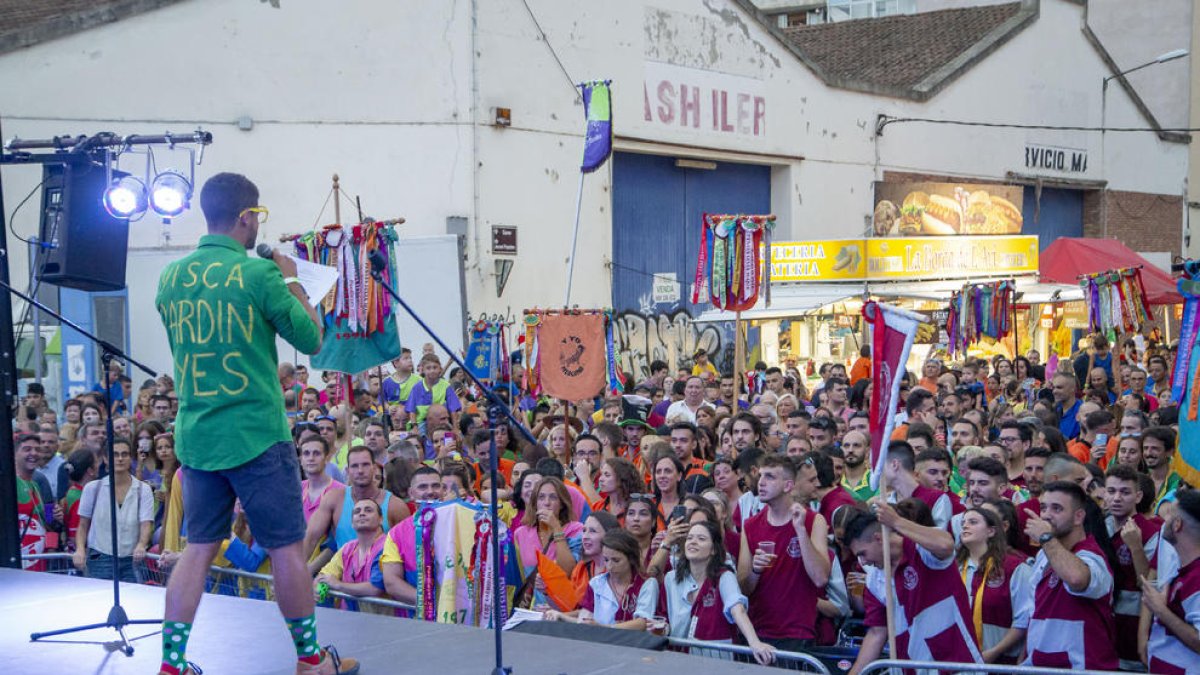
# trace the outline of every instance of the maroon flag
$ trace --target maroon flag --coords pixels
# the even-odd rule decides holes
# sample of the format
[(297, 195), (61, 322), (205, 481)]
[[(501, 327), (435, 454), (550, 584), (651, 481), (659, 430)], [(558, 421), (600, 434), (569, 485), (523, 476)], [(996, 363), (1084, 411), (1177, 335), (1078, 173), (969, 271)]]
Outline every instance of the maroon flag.
[(918, 326), (924, 320), (921, 316), (901, 309), (871, 301), (864, 304), (862, 313), (872, 327), (872, 397), (870, 403), (871, 465), (870, 487), (874, 490), (878, 489), (880, 475), (886, 462), (887, 446), (893, 431), (901, 381)]

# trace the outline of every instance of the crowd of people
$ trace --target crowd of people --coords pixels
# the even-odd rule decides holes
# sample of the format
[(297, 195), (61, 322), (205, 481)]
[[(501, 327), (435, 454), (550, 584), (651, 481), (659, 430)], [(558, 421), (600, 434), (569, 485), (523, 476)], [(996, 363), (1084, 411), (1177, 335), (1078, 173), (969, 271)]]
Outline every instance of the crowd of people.
[[(329, 591), (415, 603), (414, 513), (429, 502), (490, 500), (489, 453), (497, 452), (499, 511), (511, 530), (527, 585), (514, 598), (550, 620), (657, 631), (683, 638), (748, 645), (761, 663), (774, 661), (776, 650), (803, 651), (836, 644), (860, 630), (856, 673), (885, 652), (890, 615), (900, 659), (1021, 664), (1092, 670), (1200, 671), (1200, 494), (1173, 472), (1179, 410), (1169, 399), (1170, 354), (1125, 345), (1117, 355), (1099, 335), (1079, 357), (1052, 369), (1035, 354), (947, 363), (932, 357), (900, 383), (901, 405), (882, 471), (888, 493), (871, 486), (870, 352), (851, 364), (827, 363), (809, 377), (790, 361), (774, 368), (760, 362), (742, 389), (700, 350), (684, 369), (653, 361), (641, 382), (628, 375), (626, 395), (567, 402), (535, 398), (504, 382), (494, 387), (523, 424), (489, 427), (481, 395), (457, 368), (449, 372), (430, 347), (353, 378), (326, 373), (318, 388), (305, 367), (282, 363), (277, 371), (303, 477), (304, 552), (318, 597)], [(175, 457), (173, 427), (178, 404), (170, 376), (145, 382), (138, 392), (115, 364), (97, 390), (67, 401), (61, 421), (33, 385), (18, 412), (16, 451), (25, 538), (46, 549), (72, 551), (74, 566), (92, 576), (111, 577), (116, 558), (124, 579), (140, 580), (147, 551), (159, 552), (166, 571), (188, 543), (182, 512), (189, 471)], [(271, 567), (240, 510), (217, 564), (257, 571)], [(538, 572), (542, 557), (556, 565), (573, 590), (569, 607)], [(118, 488), (118, 551), (109, 545), (108, 481)], [(105, 453), (106, 423), (114, 429), (113, 465)], [(362, 602), (364, 611), (394, 612)]]

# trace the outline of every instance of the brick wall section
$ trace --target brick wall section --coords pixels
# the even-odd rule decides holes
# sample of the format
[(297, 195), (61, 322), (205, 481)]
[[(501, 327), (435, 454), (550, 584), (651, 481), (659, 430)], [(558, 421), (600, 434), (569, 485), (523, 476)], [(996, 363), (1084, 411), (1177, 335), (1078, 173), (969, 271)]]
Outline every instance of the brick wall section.
[(1134, 251), (1153, 252), (1169, 251), (1174, 255), (1180, 254), (1182, 249), (1182, 230), (1183, 202), (1181, 196), (1110, 190), (1105, 192), (1091, 191), (1084, 196), (1084, 237), (1105, 238), (1104, 217), (1107, 210), (1107, 238), (1117, 238)]
[[(1083, 202), (1083, 235), (1090, 238), (1104, 238), (1104, 206), (1107, 206), (1107, 238), (1116, 238), (1134, 251), (1155, 252), (1169, 251), (1174, 255), (1180, 254), (1182, 249), (1182, 228), (1183, 206), (1182, 196), (1112, 190), (1085, 190)], [(884, 171), (884, 180), (890, 182), (967, 182), (981, 184), (1006, 184), (1005, 181), (909, 172)]]

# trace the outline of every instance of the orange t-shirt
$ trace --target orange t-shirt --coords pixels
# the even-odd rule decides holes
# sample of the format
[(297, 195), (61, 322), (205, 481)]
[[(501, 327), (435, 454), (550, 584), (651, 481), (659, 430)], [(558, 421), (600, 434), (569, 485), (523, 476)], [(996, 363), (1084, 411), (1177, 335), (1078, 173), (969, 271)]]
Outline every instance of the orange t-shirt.
[(849, 381), (851, 386), (863, 379), (870, 377), (871, 371), (871, 361), (869, 358), (859, 357), (852, 366), (849, 376)]
[[(499, 457), (497, 466), (499, 473), (504, 476), (507, 483), (511, 488), (512, 485), (512, 470), (515, 465), (515, 461)], [(480, 462), (474, 462), (475, 472), (474, 489), (476, 494), (480, 493), (482, 481), (482, 477), (489, 472), (488, 466)]]
[(1078, 439), (1073, 441), (1069, 441), (1067, 447), (1068, 453), (1081, 462), (1085, 464), (1092, 462), (1091, 447), (1086, 443)]
[(1111, 462), (1115, 461), (1120, 439), (1120, 435), (1115, 435), (1109, 439), (1106, 448), (1106, 455), (1100, 460), (1100, 468), (1107, 470)]

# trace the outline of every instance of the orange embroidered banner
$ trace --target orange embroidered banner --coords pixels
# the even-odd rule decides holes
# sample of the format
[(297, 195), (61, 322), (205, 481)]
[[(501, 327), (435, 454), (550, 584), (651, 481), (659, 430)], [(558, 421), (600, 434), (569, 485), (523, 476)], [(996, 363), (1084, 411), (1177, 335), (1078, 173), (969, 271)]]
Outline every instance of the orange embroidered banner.
[(538, 367), (541, 387), (547, 395), (571, 401), (593, 398), (604, 389), (606, 380), (606, 363), (604, 314), (547, 314), (542, 316), (537, 334), (538, 354)]

